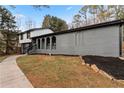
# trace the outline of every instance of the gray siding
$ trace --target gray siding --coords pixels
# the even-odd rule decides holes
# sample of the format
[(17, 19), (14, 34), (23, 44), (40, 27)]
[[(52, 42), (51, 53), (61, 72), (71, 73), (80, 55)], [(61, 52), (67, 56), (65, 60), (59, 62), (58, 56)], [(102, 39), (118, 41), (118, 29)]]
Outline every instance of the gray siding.
[[(94, 55), (107, 56), (111, 56), (116, 57), (120, 56), (119, 51), (120, 53), (119, 44), (119, 26), (115, 25), (117, 26), (113, 25), (115, 26), (110, 26), (106, 27), (98, 28), (87, 30), (69, 33), (56, 35), (55, 34), (56, 38), (56, 48), (55, 50), (47, 49), (49, 50), (43, 49), (39, 49), (35, 50), (35, 53), (46, 53), (59, 54), (76, 55)], [(50, 35), (49, 37), (51, 37)]]
[[(119, 27), (113, 26), (115, 27), (111, 27), (103, 28), (94, 29), (91, 31), (85, 31), (84, 33), (80, 33), (80, 44), (78, 50), (78, 52), (81, 54), (90, 55), (94, 55), (109, 56), (119, 56), (119, 51), (120, 53), (119, 46)], [(83, 39), (82, 41), (81, 39), (82, 35), (83, 36), (82, 40)]]
[[(34, 30), (30, 32), (30, 36), (31, 38), (34, 37), (46, 34), (53, 33), (53, 31), (49, 29), (42, 29), (38, 30)], [(27, 32), (25, 33), (23, 33), (23, 40), (21, 40), (21, 33), (19, 36), (19, 43), (22, 43), (20, 44), (25, 43), (31, 43), (32, 42), (30, 38), (27, 38)]]

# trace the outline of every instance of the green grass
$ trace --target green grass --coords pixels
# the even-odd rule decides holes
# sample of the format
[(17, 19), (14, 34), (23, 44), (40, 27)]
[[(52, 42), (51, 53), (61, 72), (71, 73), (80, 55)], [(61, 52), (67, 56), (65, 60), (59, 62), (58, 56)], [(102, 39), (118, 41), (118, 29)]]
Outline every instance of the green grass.
[(124, 87), (124, 85), (120, 83), (118, 83), (114, 81), (112, 81), (98, 73), (96, 73), (90, 68), (86, 66), (81, 65), (81, 62), (79, 57), (55, 56), (36, 55), (35, 55), (31, 55), (27, 56), (21, 57), (17, 59), (17, 62), (19, 66), (25, 74), (27, 77), (31, 82), (34, 87), (42, 88), (43, 87), (69, 87), (67, 88), (74, 87)]
[(6, 58), (8, 57), (6, 56), (0, 56), (0, 63)]

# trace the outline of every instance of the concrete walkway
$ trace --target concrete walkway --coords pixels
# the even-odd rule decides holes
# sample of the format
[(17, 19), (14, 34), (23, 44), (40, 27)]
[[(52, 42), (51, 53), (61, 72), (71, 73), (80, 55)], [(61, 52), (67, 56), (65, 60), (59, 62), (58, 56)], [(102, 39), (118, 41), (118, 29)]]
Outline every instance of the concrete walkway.
[(11, 56), (2, 61), (2, 63), (0, 63), (0, 88), (32, 88), (33, 87), (29, 81), (17, 65), (16, 62), (16, 58), (24, 55), (14, 55), (16, 56)]

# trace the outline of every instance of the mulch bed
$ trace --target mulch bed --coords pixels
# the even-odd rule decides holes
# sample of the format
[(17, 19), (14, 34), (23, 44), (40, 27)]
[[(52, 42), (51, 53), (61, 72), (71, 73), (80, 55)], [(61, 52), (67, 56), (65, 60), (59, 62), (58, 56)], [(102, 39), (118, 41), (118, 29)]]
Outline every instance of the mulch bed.
[(104, 71), (115, 78), (115, 79), (119, 79), (124, 80), (124, 60), (118, 59), (120, 58), (108, 57), (94, 56), (84, 56), (82, 57), (85, 61), (85, 62), (91, 65), (94, 64), (96, 64), (98, 68)]

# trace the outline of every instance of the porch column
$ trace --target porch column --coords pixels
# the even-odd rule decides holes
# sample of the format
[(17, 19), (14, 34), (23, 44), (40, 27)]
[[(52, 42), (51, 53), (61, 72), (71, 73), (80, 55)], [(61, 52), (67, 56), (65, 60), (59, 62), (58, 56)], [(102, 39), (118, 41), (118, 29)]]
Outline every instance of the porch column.
[(48, 37), (50, 38), (50, 51), (52, 48), (52, 37)]
[(44, 38), (45, 42), (44, 49), (46, 49), (46, 37)]
[(38, 39), (36, 39), (36, 49), (38, 49)]
[(40, 49), (42, 49), (42, 38), (40, 38)]

